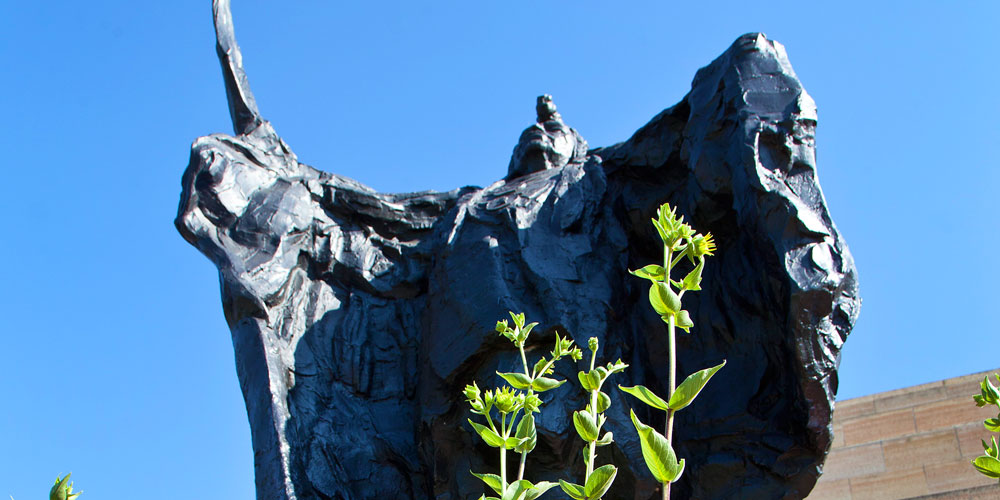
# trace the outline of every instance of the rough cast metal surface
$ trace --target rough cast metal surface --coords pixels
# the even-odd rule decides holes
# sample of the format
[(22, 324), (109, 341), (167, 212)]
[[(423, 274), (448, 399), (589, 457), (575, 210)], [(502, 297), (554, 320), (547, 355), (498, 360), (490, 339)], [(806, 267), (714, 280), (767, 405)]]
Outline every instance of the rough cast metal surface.
[[(509, 310), (522, 311), (546, 328), (528, 353), (546, 351), (557, 329), (582, 342), (597, 335), (605, 361), (621, 358), (632, 365), (615, 383), (647, 385), (664, 394), (666, 355), (664, 326), (646, 303), (646, 284), (625, 271), (660, 259), (659, 242), (649, 222), (658, 205), (669, 200), (697, 229), (715, 233), (720, 249), (705, 270), (703, 290), (685, 301), (697, 326), (679, 337), (680, 375), (729, 359), (695, 404), (677, 414), (676, 447), (689, 464), (673, 498), (726, 499), (802, 498), (812, 488), (828, 448), (839, 351), (860, 309), (853, 260), (827, 209), (816, 176), (814, 137), (816, 110), (779, 45), (759, 34), (745, 35), (695, 76), (691, 92), (624, 142), (589, 151), (584, 159), (476, 188), (440, 193), (382, 194), (349, 179), (301, 164), (258, 111), (243, 72), (226, 0), (215, 1), (219, 49), (236, 136), (214, 135), (195, 140), (175, 223), (182, 236), (219, 266), (224, 311), (232, 334), (238, 371), (251, 425), (258, 499), (477, 498), (483, 487), (467, 471), (496, 469), (495, 450), (483, 447), (468, 426), (460, 389), (471, 380), (496, 381), (494, 370), (510, 371), (519, 363), (511, 346), (490, 327)], [(552, 391), (539, 423), (540, 445), (530, 457), (533, 480), (579, 477), (584, 466), (569, 414), (586, 403), (575, 382)], [(622, 468), (608, 499), (658, 499), (627, 413), (631, 405), (647, 423), (662, 427), (662, 417), (613, 389), (608, 426), (617, 441), (599, 455)], [(576, 367), (562, 364), (557, 374), (574, 382)]]
[(588, 158), (588, 144), (576, 130), (566, 125), (557, 110), (551, 96), (546, 94), (538, 97), (536, 106), (537, 122), (523, 131), (517, 144), (514, 149), (505, 180), (510, 180), (542, 170), (563, 167), (569, 164), (583, 164)]

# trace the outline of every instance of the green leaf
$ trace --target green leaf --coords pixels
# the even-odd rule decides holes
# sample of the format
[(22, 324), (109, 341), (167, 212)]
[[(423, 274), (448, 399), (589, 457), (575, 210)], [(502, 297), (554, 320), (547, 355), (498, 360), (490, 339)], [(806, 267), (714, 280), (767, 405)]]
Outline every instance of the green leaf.
[(648, 265), (640, 269), (628, 272), (638, 277), (656, 281), (664, 281), (667, 276), (663, 267), (658, 265), (652, 264), (653, 265)]
[(584, 492), (589, 500), (595, 500), (599, 499), (605, 494), (612, 484), (615, 478), (618, 469), (612, 465), (605, 465), (594, 470), (586, 482), (584, 488)]
[(658, 209), (658, 215), (659, 223), (666, 229), (673, 229), (679, 221), (676, 215), (676, 208), (672, 208), (669, 203), (663, 203)]
[(649, 292), (649, 300), (651, 305), (656, 312), (661, 315), (666, 315), (675, 314), (681, 307), (681, 302), (679, 296), (667, 284), (660, 282), (654, 282), (651, 286)]
[(670, 237), (669, 232), (669, 228), (662, 226), (660, 222), (656, 219), (651, 219), (651, 220), (659, 235), (664, 244), (668, 244)]
[(565, 380), (556, 380), (548, 377), (540, 376), (531, 382), (531, 386), (534, 391), (541, 393), (558, 387), (565, 383)]
[(610, 407), (611, 401), (610, 396), (603, 392), (598, 392), (597, 403), (597, 413), (603, 413)]
[(532, 370), (532, 372), (535, 376), (546, 375), (540, 371), (545, 365), (548, 360), (544, 357), (543, 357), (537, 361)]
[(702, 259), (696, 267), (686, 276), (682, 282), (681, 287), (686, 290), (697, 291), (701, 290), (700, 284), (702, 280), (702, 274), (704, 266), (704, 259)]
[(605, 433), (603, 437), (596, 442), (596, 446), (601, 447), (599, 446), (603, 446), (613, 443), (613, 433), (609, 431)]
[(505, 439), (504, 444), (506, 449), (513, 450), (519, 446), (523, 445), (527, 439), (520, 439), (516, 437), (512, 436)]
[(493, 474), (482, 474), (471, 472), (472, 475), (482, 480), (488, 486), (492, 489), (498, 494), (502, 494), (501, 487), (501, 480), (500, 476)]
[(520, 334), (518, 339), (522, 344), (526, 340), (528, 336), (535, 326), (539, 325), (536, 321), (526, 325), (520, 330)]
[(691, 403), (704, 387), (712, 376), (726, 364), (725, 360), (720, 364), (713, 367), (701, 370), (687, 377), (677, 388), (671, 397), (668, 403), (669, 407), (675, 411), (681, 410)]
[(599, 390), (603, 383), (603, 378), (600, 373), (601, 367), (598, 368), (587, 373), (590, 383), (594, 390)]
[(524, 313), (516, 314), (509, 310), (509, 315), (510, 315), (516, 327), (520, 328), (524, 325), (525, 317)]
[(670, 409), (666, 401), (663, 400), (645, 386), (639, 385), (632, 387), (626, 387), (619, 385), (619, 389), (637, 398), (641, 401), (650, 406), (667, 412)]
[(587, 442), (596, 441), (598, 438), (598, 427), (596, 422), (591, 414), (584, 411), (575, 411), (573, 417), (574, 425), (578, 433), (583, 440)]
[(999, 448), (995, 436), (991, 436), (991, 443), (987, 443), (985, 440), (981, 440), (985, 453), (990, 456), (1000, 459), (1000, 446)]
[(498, 448), (505, 445), (504, 439), (498, 434), (490, 428), (474, 422), (469, 418), (469, 422), (484, 441), (488, 445), (492, 447)]
[(608, 363), (606, 369), (608, 372), (608, 374), (612, 374), (624, 371), (629, 365), (621, 361), (619, 358), (616, 362), (612, 363)]
[(988, 376), (986, 376), (981, 384), (981, 393), (983, 398), (987, 404), (996, 404), (1000, 398), (1000, 393), (997, 388), (992, 385), (989, 381)]
[(980, 456), (973, 460), (972, 463), (977, 470), (988, 477), (996, 479), (1000, 479), (1000, 461), (996, 458), (988, 456)]
[(645, 463), (656, 480), (662, 484), (673, 482), (679, 478), (684, 469), (684, 460), (678, 462), (675, 454), (670, 444), (664, 436), (648, 426), (639, 421), (634, 412), (630, 410), (632, 421), (638, 432), (640, 440), (641, 448)]
[(60, 479), (58, 476), (50, 492), (50, 500), (72, 500), (78, 497), (82, 492), (73, 493), (72, 490), (73, 484), (69, 481), (71, 474), (67, 474), (65, 477)]
[(1000, 418), (991, 418), (993, 419), (988, 419), (984, 421), (984, 425), (986, 429), (992, 432), (1000, 432)]
[(682, 475), (685, 468), (685, 459), (680, 459), (676, 464), (676, 474), (675, 479), (671, 482), (678, 480), (681, 476)]
[(602, 379), (598, 369), (602, 369), (599, 367), (597, 369), (586, 372), (582, 371), (578, 373), (578, 377), (583, 387), (586, 391), (599, 390), (602, 384)]
[(530, 378), (521, 373), (505, 373), (495, 372), (510, 384), (513, 388), (524, 390), (531, 386), (532, 382)]
[(535, 448), (537, 441), (537, 433), (533, 415), (529, 413), (522, 418), (516, 430), (515, 437), (525, 440), (514, 449), (519, 453), (530, 453)]
[(514, 481), (507, 485), (507, 487), (500, 500), (522, 500), (526, 497), (527, 491), (533, 487), (532, 482), (525, 480), (517, 480), (519, 481)]
[(993, 405), (997, 404), (998, 399), (1000, 399), (1000, 394), (990, 381), (990, 377), (983, 377), (983, 381), (978, 385), (982, 390), (981, 392), (982, 396), (976, 399), (976, 404), (979, 406), (984, 406), (988, 404)]
[(55, 483), (50, 490), (50, 500), (66, 500), (66, 495), (65, 490), (69, 475), (65, 476), (67, 477), (59, 479), (58, 475)]
[(584, 487), (576, 484), (565, 481), (560, 479), (559, 482), (560, 488), (569, 496), (575, 500), (587, 500), (587, 497), (584, 491)]
[(693, 322), (688, 311), (686, 310), (681, 310), (675, 317), (676, 322), (675, 324), (678, 328), (682, 329), (686, 332), (690, 332), (690, 328), (694, 326)]
[(556, 483), (545, 481), (541, 481), (528, 490), (525, 497), (525, 500), (535, 500), (550, 489), (558, 485)]

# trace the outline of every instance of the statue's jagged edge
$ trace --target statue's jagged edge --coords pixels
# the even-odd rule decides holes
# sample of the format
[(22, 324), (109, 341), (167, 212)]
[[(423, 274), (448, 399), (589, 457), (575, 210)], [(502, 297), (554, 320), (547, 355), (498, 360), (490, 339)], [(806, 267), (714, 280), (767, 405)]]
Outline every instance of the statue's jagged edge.
[[(244, 73), (227, 0), (213, 2), (218, 46), (235, 136), (217, 134), (195, 140), (175, 223), (180, 233), (218, 266), (224, 312), (231, 330), (238, 374), (251, 426), (258, 499), (478, 498), (483, 486), (468, 472), (496, 469), (495, 453), (477, 446), (460, 389), (473, 380), (486, 381), (518, 362), (509, 345), (490, 328), (510, 310), (523, 312), (546, 328), (537, 338), (539, 352), (557, 330), (583, 341), (597, 335), (608, 362), (619, 357), (632, 365), (617, 383), (646, 385), (663, 393), (666, 349), (662, 324), (645, 302), (645, 284), (625, 272), (659, 259), (658, 239), (648, 221), (659, 204), (670, 201), (698, 230), (714, 232), (721, 249), (706, 269), (702, 292), (687, 300), (696, 328), (679, 338), (681, 375), (728, 360), (695, 404), (677, 414), (676, 447), (689, 464), (673, 498), (802, 498), (812, 489), (831, 441), (831, 420), (840, 350), (856, 319), (860, 306), (854, 262), (828, 211), (815, 173), (816, 107), (795, 76), (781, 45), (758, 34), (745, 35), (695, 77), (690, 93), (622, 143), (590, 150), (578, 132), (565, 125), (550, 99), (538, 101), (539, 120), (522, 134), (505, 178), (485, 188), (401, 194), (380, 194), (358, 182), (302, 164), (259, 112)], [(584, 404), (582, 392), (568, 384), (557, 390), (538, 422), (540, 441), (530, 459), (535, 480), (578, 477), (583, 461), (568, 414)], [(620, 465), (619, 479), (605, 499), (658, 498), (627, 414), (630, 405), (649, 423), (658, 418), (614, 389), (608, 425), (617, 442), (600, 455)], [(575, 381), (575, 368), (564, 365), (556, 375)]]

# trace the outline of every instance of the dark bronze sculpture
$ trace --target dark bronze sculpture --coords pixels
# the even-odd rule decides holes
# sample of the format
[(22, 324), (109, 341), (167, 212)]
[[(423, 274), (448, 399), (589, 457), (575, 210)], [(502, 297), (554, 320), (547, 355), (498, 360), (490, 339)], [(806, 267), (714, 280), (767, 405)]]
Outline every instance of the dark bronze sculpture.
[[(814, 139), (816, 108), (794, 74), (781, 46), (759, 34), (745, 35), (695, 77), (690, 93), (622, 143), (589, 150), (581, 136), (565, 125), (549, 99), (539, 101), (539, 122), (525, 131), (512, 157), (509, 176), (485, 188), (402, 194), (381, 194), (353, 180), (303, 165), (259, 113), (243, 71), (227, 0), (214, 1), (218, 47), (235, 134), (198, 138), (186, 171), (176, 225), (181, 234), (219, 267), (224, 312), (232, 333), (238, 372), (251, 424), (258, 499), (478, 498), (483, 486), (467, 473), (492, 453), (475, 451), (461, 390), (471, 379), (484, 380), (516, 361), (491, 326), (509, 310), (522, 311), (547, 329), (536, 340), (547, 346), (557, 330), (578, 339), (598, 336), (604, 356), (631, 364), (620, 383), (662, 389), (665, 344), (660, 320), (645, 304), (646, 287), (625, 270), (657, 259), (658, 241), (648, 222), (658, 205), (668, 200), (698, 228), (716, 235), (720, 251), (704, 274), (703, 289), (688, 306), (697, 327), (680, 338), (680, 374), (729, 360), (695, 404), (678, 415), (676, 448), (689, 464), (673, 498), (802, 498), (812, 488), (829, 445), (839, 354), (860, 307), (853, 259), (829, 215), (816, 177)], [(581, 396), (569, 385), (538, 422), (539, 442), (532, 467), (555, 479), (583, 466), (568, 416)], [(608, 453), (621, 468), (608, 499), (648, 499), (656, 494), (645, 470), (622, 393), (614, 391), (607, 427), (617, 440)], [(660, 426), (643, 408), (635, 407), (644, 421)]]
[(536, 106), (537, 122), (523, 131), (517, 145), (514, 150), (508, 169), (507, 180), (512, 179), (543, 170), (563, 167), (569, 164), (581, 164), (587, 159), (588, 144), (579, 133), (565, 124), (557, 110), (551, 96), (546, 94), (538, 97)]

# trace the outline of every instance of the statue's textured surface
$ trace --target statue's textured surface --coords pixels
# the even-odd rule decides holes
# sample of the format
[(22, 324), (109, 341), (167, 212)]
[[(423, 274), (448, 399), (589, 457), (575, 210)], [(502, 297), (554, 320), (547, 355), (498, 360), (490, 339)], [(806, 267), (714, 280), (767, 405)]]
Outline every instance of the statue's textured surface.
[[(548, 331), (534, 340), (547, 347), (556, 328), (579, 340), (598, 336), (606, 362), (620, 357), (631, 365), (618, 383), (643, 383), (662, 394), (666, 368), (664, 326), (645, 301), (646, 284), (625, 271), (658, 260), (660, 245), (648, 219), (667, 200), (698, 229), (715, 233), (720, 249), (705, 270), (703, 290), (685, 303), (697, 326), (679, 338), (680, 375), (728, 360), (694, 405), (677, 415), (676, 448), (688, 465), (674, 498), (801, 498), (812, 488), (831, 438), (830, 424), (839, 351), (859, 311), (856, 274), (851, 255), (829, 216), (816, 176), (814, 138), (816, 107), (795, 76), (781, 46), (758, 34), (745, 35), (695, 77), (691, 92), (621, 144), (587, 151), (584, 139), (555, 116), (546, 117), (522, 135), (507, 178), (483, 189), (467, 188), (444, 193), (381, 194), (354, 181), (302, 164), (256, 110), (233, 35), (227, 0), (216, 0), (216, 29), (236, 136), (213, 135), (194, 142), (176, 223), (183, 236), (219, 266), (224, 311), (232, 332), (239, 376), (251, 423), (258, 499), (477, 498), (483, 486), (467, 472), (496, 467), (493, 449), (481, 449), (465, 423), (464, 384), (514, 368), (516, 352), (491, 327), (510, 310), (522, 311)], [(584, 466), (568, 415), (585, 404), (573, 383), (558, 388), (539, 422), (539, 446), (529, 458), (535, 480), (577, 476)], [(622, 468), (609, 498), (652, 499), (655, 486), (644, 465), (627, 409), (631, 404), (644, 421), (662, 426), (647, 409), (613, 390), (607, 427), (616, 437), (609, 456)], [(537, 149), (547, 131), (573, 143)], [(575, 382), (575, 370), (565, 364), (557, 375)]]
[(587, 160), (588, 144), (576, 130), (566, 125), (557, 110), (551, 96), (546, 94), (537, 98), (536, 109), (537, 116), (536, 123), (524, 130), (512, 155), (506, 179), (511, 180), (528, 174), (547, 169), (563, 167), (570, 164), (582, 164)]

